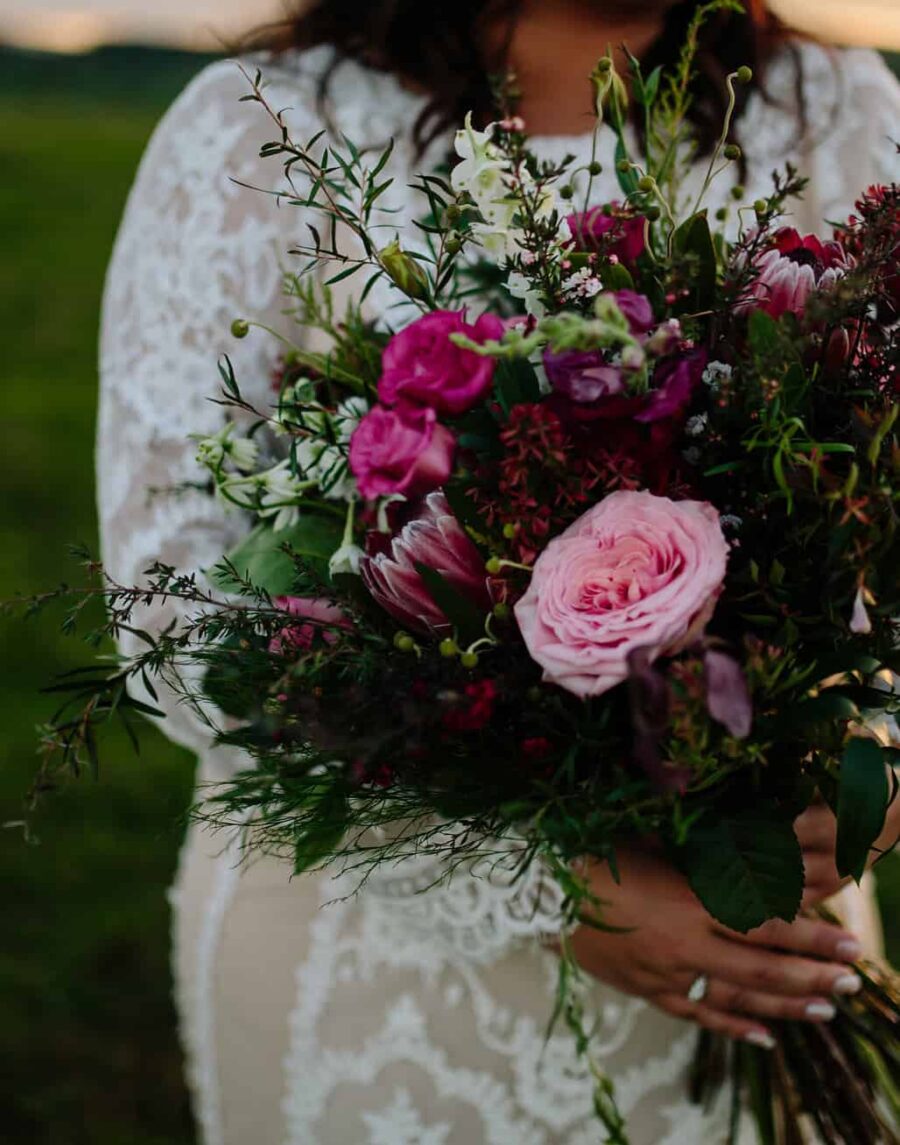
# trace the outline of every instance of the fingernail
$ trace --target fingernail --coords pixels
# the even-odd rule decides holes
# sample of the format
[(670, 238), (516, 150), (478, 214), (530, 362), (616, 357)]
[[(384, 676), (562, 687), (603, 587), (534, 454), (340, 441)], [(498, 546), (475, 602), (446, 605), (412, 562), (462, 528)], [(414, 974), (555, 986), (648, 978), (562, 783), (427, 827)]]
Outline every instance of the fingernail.
[(776, 1045), (776, 1041), (772, 1035), (763, 1031), (752, 1031), (745, 1035), (745, 1041), (753, 1046), (770, 1051), (775, 1049)]
[(859, 941), (855, 939), (848, 939), (840, 942), (836, 948), (836, 954), (839, 959), (849, 962), (855, 962), (862, 956), (862, 947)]
[(847, 974), (836, 979), (832, 988), (834, 994), (844, 996), (857, 994), (862, 988), (862, 980), (855, 974)]
[(807, 1018), (817, 1021), (831, 1022), (836, 1016), (836, 1007), (831, 1003), (822, 1001), (809, 1004), (806, 1008), (805, 1013)]

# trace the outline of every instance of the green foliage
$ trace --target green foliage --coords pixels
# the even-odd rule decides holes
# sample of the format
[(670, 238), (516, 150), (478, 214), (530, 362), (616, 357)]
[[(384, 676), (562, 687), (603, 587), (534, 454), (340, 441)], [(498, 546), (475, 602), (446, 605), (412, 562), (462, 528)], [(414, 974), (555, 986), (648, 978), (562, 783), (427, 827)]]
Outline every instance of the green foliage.
[(792, 921), (799, 910), (803, 887), (803, 863), (799, 844), (790, 821), (774, 817), (771, 810), (749, 804), (740, 810), (720, 811), (704, 817), (692, 825), (685, 841), (677, 854), (695, 892), (708, 911), (720, 922), (734, 930), (746, 933), (773, 917)]
[(867, 738), (853, 737), (847, 744), (841, 765), (838, 803), (837, 868), (842, 877), (852, 877), (858, 882), (866, 869), (870, 850), (883, 829), (889, 796), (889, 785), (884, 752), (876, 741)]
[(247, 580), (255, 586), (273, 596), (290, 594), (297, 591), (298, 582), (303, 578), (303, 566), (317, 572), (320, 582), (328, 579), (328, 560), (341, 542), (342, 525), (339, 519), (309, 513), (304, 515), (294, 526), (276, 533), (265, 524), (259, 525), (229, 555), (227, 564), (220, 565), (212, 572), (212, 579), (222, 589), (234, 591), (239, 589), (241, 580)]

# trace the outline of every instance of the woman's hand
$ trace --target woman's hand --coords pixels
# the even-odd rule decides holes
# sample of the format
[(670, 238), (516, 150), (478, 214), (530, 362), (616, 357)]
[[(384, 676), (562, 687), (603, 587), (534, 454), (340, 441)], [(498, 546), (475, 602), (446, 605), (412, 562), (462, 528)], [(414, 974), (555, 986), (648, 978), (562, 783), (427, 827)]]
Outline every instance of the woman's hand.
[[(581, 966), (598, 979), (626, 993), (644, 998), (675, 1017), (693, 1020), (712, 1031), (767, 1047), (774, 1044), (766, 1022), (777, 1018), (825, 1022), (834, 1016), (833, 996), (857, 993), (862, 983), (849, 966), (862, 954), (856, 937), (841, 928), (818, 920), (800, 919), (791, 924), (773, 920), (746, 937), (727, 930), (712, 919), (693, 894), (686, 879), (657, 852), (636, 849), (619, 853), (620, 884), (615, 882), (605, 864), (593, 866), (590, 881), (594, 893), (603, 903), (603, 922), (627, 933), (605, 933), (585, 924), (571, 937), (572, 950)], [(690, 988), (702, 974), (709, 980), (703, 1001), (690, 1001)]]
[[(795, 826), (804, 854), (805, 876), (806, 881), (803, 903), (805, 907), (812, 906), (836, 894), (849, 880), (841, 879), (837, 871), (835, 860), (837, 821), (829, 807), (824, 802), (817, 802), (809, 807), (797, 820)], [(900, 835), (900, 798), (894, 800), (888, 810), (884, 830), (872, 849), (870, 858), (872, 865), (888, 850), (896, 844)]]

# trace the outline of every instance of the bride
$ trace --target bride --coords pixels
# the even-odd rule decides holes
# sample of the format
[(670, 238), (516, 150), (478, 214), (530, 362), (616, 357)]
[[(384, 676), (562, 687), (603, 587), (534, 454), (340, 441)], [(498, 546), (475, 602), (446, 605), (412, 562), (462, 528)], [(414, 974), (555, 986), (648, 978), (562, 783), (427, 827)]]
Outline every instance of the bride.
[[(536, 872), (528, 886), (462, 875), (424, 892), (439, 872), (413, 861), (378, 875), (354, 898), (330, 874), (296, 878), (274, 860), (240, 864), (236, 842), (192, 826), (173, 893), (176, 995), (204, 1145), (587, 1145), (601, 1137), (567, 1032), (544, 1038), (554, 992), (556, 911)], [(272, 129), (255, 105), (238, 102), (248, 86), (234, 62), (204, 70), (165, 117), (139, 170), (109, 273), (102, 343), (102, 396), (98, 446), (100, 506), (107, 567), (123, 583), (135, 583), (156, 559), (187, 570), (208, 567), (239, 537), (243, 523), (200, 490), (148, 499), (146, 490), (198, 481), (188, 432), (219, 429), (215, 362), (226, 351), (251, 402), (270, 400), (271, 341), (229, 338), (231, 320), (246, 315), (285, 329), (280, 287), (286, 251), (306, 233), (303, 213), (251, 188), (276, 188), (282, 172), (257, 156)], [(521, 114), (546, 157), (591, 156), (588, 74), (608, 43), (625, 43), (651, 66), (674, 60), (695, 0), (456, 0), (446, 5), (410, 0), (320, 0), (305, 7), (259, 64), (295, 135), (307, 139), (324, 121), (362, 147), (398, 138), (391, 165), (397, 225), (415, 210), (408, 183), (446, 160), (452, 130), (470, 108), (483, 120), (491, 116), (491, 75), (512, 68), (522, 90)], [(635, 1145), (704, 1145), (725, 1140), (728, 1110), (694, 1108), (684, 1095), (698, 1025), (771, 1048), (771, 1022), (781, 1016), (823, 1023), (833, 1014), (832, 997), (859, 987), (849, 965), (876, 931), (865, 895), (847, 900), (846, 929), (812, 921), (772, 924), (746, 939), (721, 931), (699, 907), (681, 876), (656, 854), (622, 852), (620, 886), (598, 869), (594, 889), (626, 934), (578, 933), (576, 951), (597, 982), (589, 1003), (597, 1021), (595, 1052), (612, 1076)], [(768, 193), (771, 171), (791, 158), (812, 181), (790, 225), (826, 232), (870, 182), (899, 180), (900, 88), (876, 54), (837, 51), (790, 37), (756, 0), (747, 13), (715, 16), (704, 34), (693, 116), (701, 154), (721, 121), (724, 73), (750, 63), (756, 79), (737, 122), (746, 202)], [(200, 757), (200, 783), (221, 783), (242, 761), (232, 750), (211, 748), (208, 730), (173, 699), (163, 729)], [(833, 819), (814, 809), (798, 825), (806, 856), (808, 902), (835, 892)], [(603, 138), (597, 202), (616, 195), (612, 142)], [(737, 175), (714, 186), (712, 210), (727, 203)], [(367, 302), (373, 316), (387, 309), (376, 290)], [(145, 623), (163, 625), (173, 617), (161, 607)]]

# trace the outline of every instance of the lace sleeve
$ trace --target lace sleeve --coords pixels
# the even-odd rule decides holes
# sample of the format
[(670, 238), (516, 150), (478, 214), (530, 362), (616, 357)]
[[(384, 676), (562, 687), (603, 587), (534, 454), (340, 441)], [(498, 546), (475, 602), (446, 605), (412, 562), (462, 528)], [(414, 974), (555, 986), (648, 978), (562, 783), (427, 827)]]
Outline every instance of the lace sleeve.
[[(238, 184), (272, 189), (281, 173), (277, 163), (258, 160), (259, 147), (271, 131), (258, 107), (237, 102), (249, 87), (234, 62), (216, 64), (201, 73), (166, 115), (148, 147), (127, 206), (108, 275), (103, 312), (100, 361), (101, 387), (97, 448), (98, 496), (103, 556), (108, 571), (120, 584), (141, 584), (151, 563), (162, 560), (182, 571), (198, 571), (213, 564), (239, 536), (244, 523), (203, 491), (165, 492), (178, 484), (202, 479), (188, 434), (214, 432), (222, 425), (223, 410), (208, 399), (219, 390), (216, 362), (226, 352), (231, 358), (244, 393), (254, 402), (266, 403), (276, 345), (263, 334), (238, 342), (229, 335), (232, 320), (247, 315), (280, 326), (281, 260), (300, 224), (297, 209), (277, 209), (271, 197)], [(174, 740), (197, 750), (209, 743), (210, 732), (204, 721), (172, 694), (159, 696), (167, 716), (162, 729)], [(140, 617), (141, 627), (156, 631), (178, 614), (175, 606), (151, 606)], [(126, 656), (136, 651), (135, 639), (124, 633), (120, 649)], [(292, 113), (294, 124), (305, 116), (302, 106)]]

